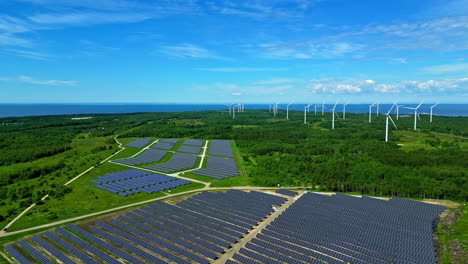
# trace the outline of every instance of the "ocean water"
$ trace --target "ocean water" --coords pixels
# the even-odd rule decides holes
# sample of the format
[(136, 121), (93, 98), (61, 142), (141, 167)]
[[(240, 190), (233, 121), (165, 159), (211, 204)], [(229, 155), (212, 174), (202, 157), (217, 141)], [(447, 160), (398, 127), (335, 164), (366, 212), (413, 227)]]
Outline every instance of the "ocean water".
[[(218, 110), (228, 109), (227, 106), (220, 104), (0, 104), (0, 117), (17, 117), (26, 116), (49, 115), (84, 114), (111, 113), (158, 112), (172, 112), (195, 111)], [(433, 111), (433, 115), (448, 116), (468, 116), (468, 104), (440, 104), (435, 107)], [(351, 104), (346, 107), (346, 112), (357, 113), (367, 113), (369, 110), (369, 104)], [(269, 109), (269, 104), (245, 104), (245, 109)], [(290, 110), (296, 110), (303, 111), (305, 104), (295, 104), (290, 106)], [(390, 104), (381, 104), (379, 110), (382, 113), (386, 113), (392, 105)], [(418, 113), (429, 113), (431, 105), (422, 105)], [(400, 114), (412, 113), (411, 110), (400, 108)], [(286, 105), (281, 103), (279, 106), (280, 110), (286, 110)], [(327, 113), (334, 106), (325, 104)], [(342, 105), (337, 105), (336, 112), (342, 112)], [(408, 107), (414, 107), (418, 104), (407, 104)], [(312, 105), (309, 110), (314, 111), (314, 107)], [(376, 112), (375, 106), (371, 111)]]

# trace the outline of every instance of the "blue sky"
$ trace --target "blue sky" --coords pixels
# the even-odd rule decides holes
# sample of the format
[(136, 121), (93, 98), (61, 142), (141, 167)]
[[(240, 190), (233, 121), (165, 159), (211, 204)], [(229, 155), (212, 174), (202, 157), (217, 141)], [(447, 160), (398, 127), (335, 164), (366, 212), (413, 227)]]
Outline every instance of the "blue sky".
[(172, 0), (154, 1), (120, 0), (9, 0), (0, 2), (0, 103), (127, 102), (157, 103), (288, 102), (333, 102), (338, 98), (356, 103), (380, 101), (414, 102), (418, 101), (468, 103), (468, 0), (394, 0), (390, 1), (360, 0), (274, 0), (224, 1)]

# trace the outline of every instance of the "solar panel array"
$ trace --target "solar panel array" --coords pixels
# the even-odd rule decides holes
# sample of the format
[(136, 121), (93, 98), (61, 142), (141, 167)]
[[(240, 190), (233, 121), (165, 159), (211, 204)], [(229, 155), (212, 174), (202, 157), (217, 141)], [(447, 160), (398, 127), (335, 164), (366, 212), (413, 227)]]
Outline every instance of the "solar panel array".
[(232, 176), (239, 175), (239, 174), (235, 160), (231, 159), (211, 156), (208, 156), (207, 159), (206, 168), (190, 171), (190, 173), (201, 175), (218, 179), (220, 179)]
[(96, 183), (96, 187), (125, 197), (132, 194), (142, 192), (151, 193), (173, 188), (190, 183), (190, 182), (170, 177), (136, 169), (130, 169), (130, 170), (108, 173), (103, 176), (99, 176), (97, 180), (93, 180), (90, 182)]
[(127, 146), (139, 148), (141, 148), (145, 146), (154, 140), (152, 139), (145, 139), (141, 138), (143, 139), (137, 139), (125, 145)]
[(201, 151), (201, 147), (196, 146), (182, 145), (176, 150), (179, 152), (183, 152), (195, 154), (199, 154)]
[(210, 141), (209, 150), (209, 155), (219, 156), (232, 158), (234, 157), (231, 146), (231, 141), (219, 140), (212, 140)]
[(185, 145), (199, 146), (200, 148), (203, 144), (204, 140), (196, 139), (187, 139), (182, 143)]
[(435, 249), (432, 236), (436, 218), (443, 211), (444, 207), (403, 199), (393, 198), (388, 201), (365, 197), (360, 198), (339, 194), (330, 197), (311, 193), (306, 193), (269, 225), (265, 228), (241, 250), (232, 258), (243, 263), (353, 263), (363, 264), (374, 263), (384, 264), (393, 263), (409, 264), (413, 263), (436, 264)]
[[(206, 264), (211, 263), (251, 230), (255, 226), (272, 212), (272, 206), (284, 203), (286, 199), (279, 197), (253, 191), (247, 192), (232, 190), (222, 193), (201, 193), (191, 197), (176, 205), (172, 205), (158, 201), (104, 221), (100, 221), (80, 227), (72, 224), (66, 225), (66, 229), (61, 227), (27, 239), (6, 247), (7, 252), (21, 263), (49, 263), (50, 259), (46, 255), (63, 263), (100, 263), (104, 262), (114, 264), (123, 262), (140, 264), (147, 263), (171, 263), (190, 264), (195, 263)], [(32, 254), (30, 250), (33, 246), (40, 255)], [(29, 248), (22, 245), (33, 243)], [(29, 252), (28, 257), (21, 252)], [(48, 252), (45, 256), (42, 252)]]
[(165, 142), (160, 142), (160, 141), (156, 143), (151, 146), (151, 148), (162, 149), (167, 150), (171, 150), (174, 146), (176, 144)]
[(178, 142), (179, 142), (179, 140), (173, 139), (162, 139), (158, 140), (161, 142), (165, 142), (174, 144)]
[(298, 193), (297, 192), (285, 189), (279, 189), (275, 191), (277, 192), (275, 193), (277, 193), (289, 196), (296, 196)]
[(151, 165), (145, 166), (143, 167), (145, 168), (162, 172), (167, 173), (171, 172), (184, 170), (189, 169), (194, 167), (198, 158), (198, 156), (188, 154), (180, 153), (174, 153), (172, 157), (166, 162)]
[(162, 159), (167, 153), (167, 151), (160, 150), (156, 149), (147, 149), (137, 156), (136, 157), (126, 158), (114, 160), (114, 162), (122, 163), (124, 164), (131, 165), (135, 165), (153, 162), (156, 162)]

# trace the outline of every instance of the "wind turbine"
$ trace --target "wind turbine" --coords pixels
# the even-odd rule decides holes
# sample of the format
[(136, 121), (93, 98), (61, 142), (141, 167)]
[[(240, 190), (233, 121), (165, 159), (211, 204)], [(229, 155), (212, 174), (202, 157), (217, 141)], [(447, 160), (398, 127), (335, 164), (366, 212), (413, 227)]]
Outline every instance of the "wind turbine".
[(307, 120), (306, 122), (307, 118), (307, 112), (309, 112), (311, 104), (310, 106), (310, 104), (304, 107), (304, 124), (306, 124)]
[(333, 108), (331, 109), (332, 111), (332, 129), (335, 129), (335, 110), (338, 103), (339, 99), (338, 99), (335, 104)]
[(346, 107), (349, 103), (348, 101), (347, 103), (343, 105), (343, 119), (347, 118), (346, 117)]
[(324, 104), (324, 101), (321, 106), (322, 110), (322, 117), (324, 114), (324, 109), (326, 108)]
[(229, 107), (229, 115), (231, 115), (231, 108), (232, 104), (224, 104)]
[(396, 115), (397, 120), (399, 120), (399, 108), (403, 106), (404, 105), (398, 105), (396, 101), (394, 104), (394, 105), (396, 108), (395, 107), (396, 111), (395, 109)]
[(371, 117), (372, 111), (372, 107), (376, 105), (374, 104), (373, 104), (369, 106), (369, 123), (371, 123), (372, 119), (371, 120), (372, 115)]
[(376, 105), (376, 116), (379, 116), (379, 112), (380, 100)]
[(395, 129), (399, 130), (398, 129), (395, 123), (392, 118), (391, 119), (390, 113), (395, 105), (392, 105), (392, 106), (388, 112), (387, 111), (386, 118), (386, 123), (385, 138), (385, 142), (388, 142), (389, 130), (389, 120), (391, 121), (395, 128)]
[(287, 119), (289, 119), (289, 107), (293, 104), (291, 103), (286, 106), (287, 112), (286, 120)]
[(432, 123), (433, 112), (433, 108), (437, 106), (439, 104), (437, 103), (433, 105), (430, 107), (430, 123)]
[[(315, 115), (317, 114), (317, 107), (318, 105), (314, 105)], [(319, 106), (319, 107), (320, 107), (321, 106)]]
[(423, 103), (425, 101), (422, 101), (417, 107), (413, 108), (409, 107), (404, 107), (407, 109), (415, 110), (414, 111), (414, 130), (417, 130), (417, 120), (419, 117), (418, 112), (417, 112), (419, 108)]

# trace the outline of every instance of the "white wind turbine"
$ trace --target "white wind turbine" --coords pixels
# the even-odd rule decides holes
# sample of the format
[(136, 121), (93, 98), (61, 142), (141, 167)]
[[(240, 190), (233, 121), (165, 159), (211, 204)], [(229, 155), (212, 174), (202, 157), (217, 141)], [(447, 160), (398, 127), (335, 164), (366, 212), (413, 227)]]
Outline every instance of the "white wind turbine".
[(321, 106), (322, 110), (322, 117), (324, 115), (324, 111), (326, 108), (324, 102), (323, 102)]
[(437, 106), (439, 104), (437, 103), (433, 105), (430, 107), (430, 123), (432, 123), (433, 117), (432, 119), (433, 115), (433, 108)]
[(351, 102), (347, 102), (347, 103), (343, 105), (343, 119), (347, 118), (346, 117), (346, 106)]
[(387, 113), (386, 116), (386, 123), (385, 138), (385, 142), (388, 142), (389, 134), (389, 120), (391, 121), (395, 128), (395, 129), (399, 130), (398, 129), (395, 123), (392, 118), (391, 119), (390, 113), (392, 110), (394, 106), (394, 104)]
[(399, 108), (403, 106), (404, 105), (398, 105), (396, 101), (395, 104), (394, 102), (396, 117), (398, 121), (399, 119)]
[(231, 115), (231, 108), (232, 104), (224, 104), (229, 107), (229, 115)]
[(376, 116), (379, 116), (379, 112), (380, 100), (376, 105)]
[(321, 107), (318, 105), (314, 105), (315, 116), (317, 113), (317, 106)]
[(423, 104), (424, 101), (422, 101), (417, 107), (413, 108), (409, 107), (404, 107), (407, 109), (414, 110), (414, 130), (417, 130), (417, 121), (418, 117), (420, 119), (418, 112), (419, 107)]
[(369, 121), (367, 122), (371, 123), (372, 121), (372, 107), (376, 105), (374, 104), (373, 104), (369, 106)]
[(286, 106), (287, 114), (286, 119), (289, 119), (289, 107), (293, 104), (291, 103)]
[(332, 111), (332, 129), (335, 129), (335, 110), (338, 103), (339, 99), (338, 99), (335, 104), (333, 108), (331, 109)]
[(307, 112), (309, 112), (311, 104), (310, 104), (304, 107), (304, 124), (306, 124), (307, 120)]

